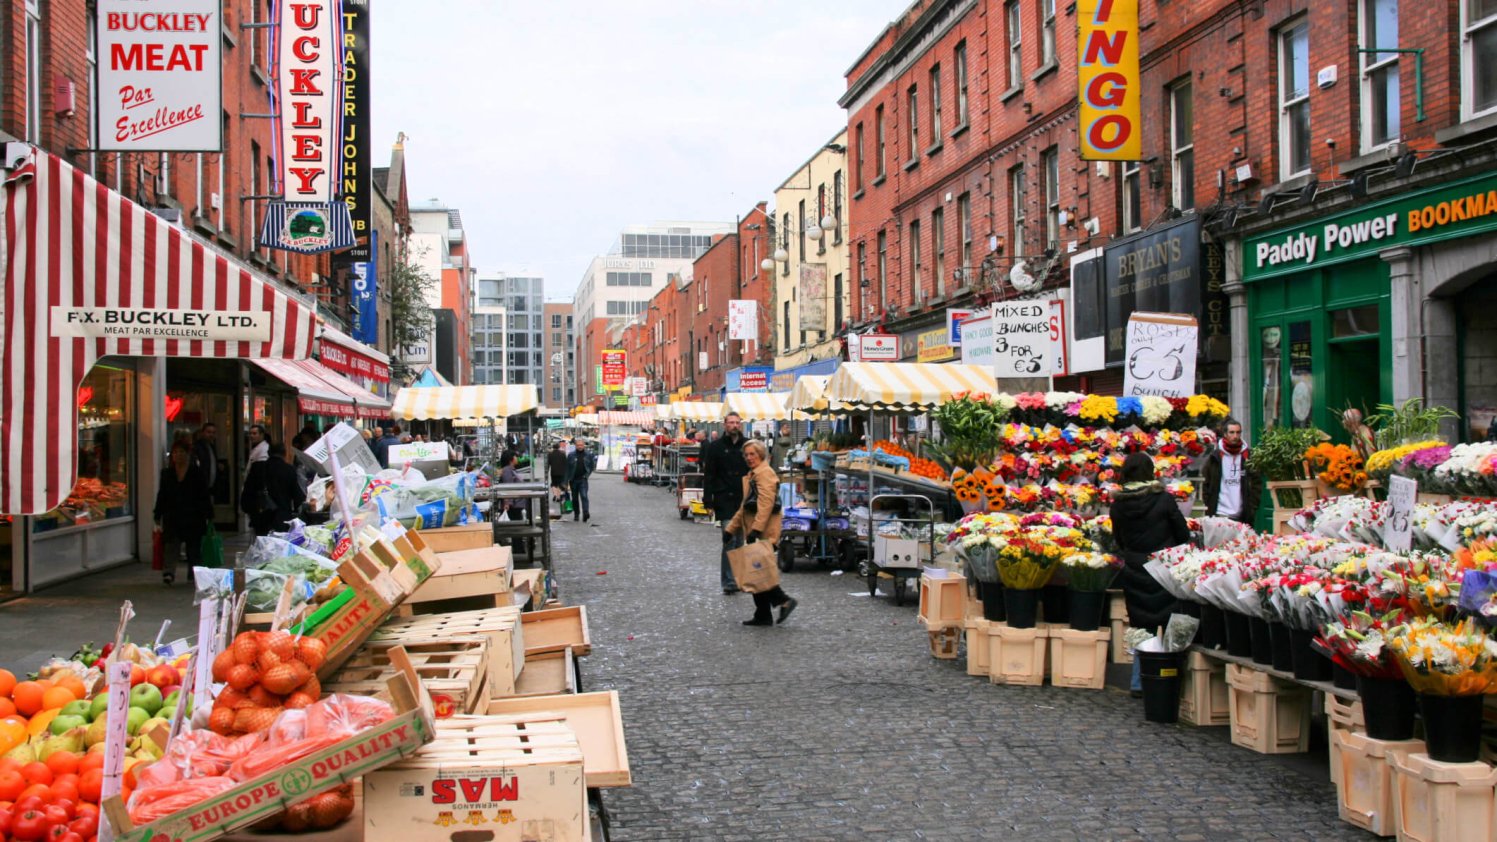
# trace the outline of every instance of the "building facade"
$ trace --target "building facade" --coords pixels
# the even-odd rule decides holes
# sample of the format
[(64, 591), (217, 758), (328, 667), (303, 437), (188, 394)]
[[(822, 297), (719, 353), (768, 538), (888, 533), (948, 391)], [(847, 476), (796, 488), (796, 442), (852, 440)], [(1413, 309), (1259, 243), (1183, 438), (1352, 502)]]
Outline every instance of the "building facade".
[(787, 257), (773, 268), (774, 285), (773, 310), (769, 317), (773, 325), (774, 366), (777, 371), (791, 370), (817, 360), (831, 359), (842, 354), (838, 334), (847, 327), (851, 297), (846, 179), (848, 133), (844, 128), (775, 190), (776, 248)]
[(575, 338), (573, 309), (570, 302), (545, 302), (542, 310), (544, 343), (541, 388), (541, 403), (551, 410), (569, 410), (576, 405), (575, 364)]
[(475, 385), (506, 384), (505, 373), (506, 365), (505, 360), (507, 321), (503, 279), (480, 279), (477, 284), (472, 320), (471, 352)]
[(466, 385), (473, 382), (472, 354), (470, 344), (472, 333), (470, 313), (476, 270), (471, 260), (460, 211), (445, 206), (440, 200), (432, 199), (410, 207), (411, 229), (408, 254), (410, 263), (436, 282), (428, 292), (427, 300), (433, 319), (429, 345), (430, 362), (442, 376), (455, 385)]
[[(544, 279), (537, 277), (500, 274), (496, 277), (479, 279), (478, 284), (478, 303), (487, 317), (483, 326), (474, 320), (473, 351), (476, 383), (543, 385), (546, 362), (543, 307), (544, 295)], [(505, 323), (502, 335), (496, 335), (492, 325), (495, 306), (502, 309)], [(479, 370), (485, 372), (479, 380)]]

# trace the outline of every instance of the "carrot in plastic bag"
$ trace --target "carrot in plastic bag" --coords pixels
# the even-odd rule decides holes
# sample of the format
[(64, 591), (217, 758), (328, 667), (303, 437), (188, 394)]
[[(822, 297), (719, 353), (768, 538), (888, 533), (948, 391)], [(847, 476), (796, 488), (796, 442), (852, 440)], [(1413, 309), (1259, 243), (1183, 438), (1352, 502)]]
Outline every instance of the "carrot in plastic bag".
[(131, 821), (138, 825), (144, 825), (188, 808), (238, 785), (238, 781), (225, 777), (208, 777), (157, 786), (151, 789), (137, 791), (131, 796), (128, 811)]
[(227, 773), (232, 778), (239, 781), (246, 781), (263, 774), (273, 771), (345, 739), (347, 735), (326, 734), (276, 746), (262, 745), (253, 752), (232, 764)]

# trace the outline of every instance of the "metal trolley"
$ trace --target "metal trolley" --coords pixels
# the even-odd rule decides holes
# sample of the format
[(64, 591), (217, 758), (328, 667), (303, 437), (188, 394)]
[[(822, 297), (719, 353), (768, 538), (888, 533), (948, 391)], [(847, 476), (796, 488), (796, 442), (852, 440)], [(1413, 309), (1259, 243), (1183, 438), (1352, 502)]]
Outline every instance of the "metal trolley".
[[(935, 557), (935, 534), (936, 514), (935, 505), (928, 496), (916, 494), (878, 494), (869, 499), (869, 556), (858, 563), (858, 572), (866, 579), (870, 596), (877, 596), (879, 573), (886, 573), (892, 576), (895, 604), (903, 606), (910, 580), (919, 578), (923, 559)], [(919, 538), (891, 538), (877, 535), (875, 513), (881, 500), (891, 501), (904, 500), (911, 512), (909, 516), (892, 519), (892, 522), (913, 525), (924, 530), (924, 536)], [(916, 517), (922, 506), (925, 517)]]

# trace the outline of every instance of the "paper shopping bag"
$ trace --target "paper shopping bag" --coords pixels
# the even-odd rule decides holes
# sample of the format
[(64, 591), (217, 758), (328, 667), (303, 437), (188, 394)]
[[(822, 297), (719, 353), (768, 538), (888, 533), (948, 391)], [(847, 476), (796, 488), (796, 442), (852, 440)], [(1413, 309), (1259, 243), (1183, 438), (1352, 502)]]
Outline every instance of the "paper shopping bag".
[(747, 593), (758, 593), (770, 590), (779, 584), (780, 576), (774, 549), (768, 542), (761, 540), (729, 551), (728, 555), (729, 563), (739, 588)]

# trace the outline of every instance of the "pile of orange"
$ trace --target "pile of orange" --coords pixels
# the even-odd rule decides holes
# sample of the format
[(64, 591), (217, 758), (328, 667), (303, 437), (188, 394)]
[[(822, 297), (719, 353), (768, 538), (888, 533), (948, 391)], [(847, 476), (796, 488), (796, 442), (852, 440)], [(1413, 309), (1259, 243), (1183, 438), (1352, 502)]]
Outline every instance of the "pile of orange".
[(34, 736), (41, 735), (62, 708), (69, 703), (86, 698), (87, 690), (81, 679), (73, 675), (64, 675), (55, 679), (18, 681), (11, 671), (0, 669), (0, 756)]
[(880, 450), (893, 456), (903, 457), (909, 460), (911, 473), (937, 481), (946, 481), (948, 476), (945, 470), (938, 464), (931, 460), (918, 457), (893, 441), (887, 440), (880, 440), (874, 443), (874, 450)]

